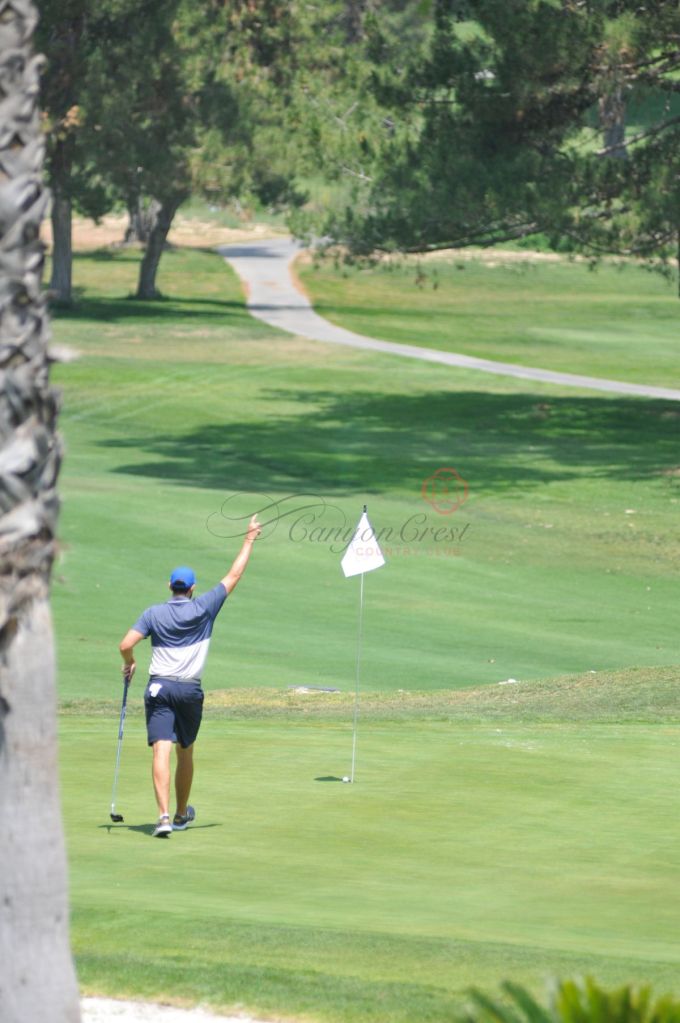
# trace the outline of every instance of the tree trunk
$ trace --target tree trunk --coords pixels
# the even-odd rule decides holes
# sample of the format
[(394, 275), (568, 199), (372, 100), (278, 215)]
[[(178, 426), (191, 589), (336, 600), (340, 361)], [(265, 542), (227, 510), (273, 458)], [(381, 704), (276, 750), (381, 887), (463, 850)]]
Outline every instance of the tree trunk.
[(621, 84), (618, 83), (599, 100), (599, 117), (602, 130), (604, 147), (609, 157), (627, 159), (627, 152), (625, 139), (626, 102)]
[(79, 1000), (69, 946), (66, 865), (57, 783), (55, 675), (51, 623), (45, 582), (28, 571), (23, 581), (26, 597), (23, 607), (15, 607), (3, 630), (3, 665), (0, 677), (0, 810), (2, 825), (2, 870), (0, 874), (0, 1002), (2, 1023), (25, 1023), (30, 1020), (48, 1020), (52, 1023), (69, 1023), (80, 1020)]
[(37, 15), (30, 0), (11, 0), (0, 20), (0, 86), (3, 96), (0, 119), (0, 903), (0, 1016), (3, 1023), (26, 1023), (33, 1020), (74, 1023), (80, 1019), (78, 991), (69, 947), (66, 867), (56, 769), (56, 694), (48, 588), (54, 552), (58, 503), (55, 489), (61, 451), (56, 432), (57, 401), (48, 381), (48, 326), (46, 302), (40, 286), (45, 254), (38, 233), (49, 202), (40, 177), (44, 153), (38, 110), (40, 59), (32, 58), (30, 42)]
[(52, 228), (52, 273), (49, 287), (53, 294), (56, 301), (61, 304), (71, 304), (72, 300), (72, 217), (71, 200), (62, 184), (55, 180), (55, 186), (52, 204), (51, 220)]
[(150, 300), (159, 298), (160, 294), (156, 287), (156, 276), (161, 257), (174, 216), (182, 201), (182, 198), (174, 198), (155, 205), (155, 216), (142, 262), (141, 261), (136, 298)]
[(145, 205), (139, 196), (129, 199), (127, 205), (129, 220), (125, 234), (123, 244), (128, 245), (140, 244), (147, 246), (155, 217), (154, 207), (154, 201)]
[(348, 43), (353, 44), (357, 43), (363, 39), (364, 35), (364, 20), (368, 4), (368, 0), (345, 0), (344, 20), (345, 32)]

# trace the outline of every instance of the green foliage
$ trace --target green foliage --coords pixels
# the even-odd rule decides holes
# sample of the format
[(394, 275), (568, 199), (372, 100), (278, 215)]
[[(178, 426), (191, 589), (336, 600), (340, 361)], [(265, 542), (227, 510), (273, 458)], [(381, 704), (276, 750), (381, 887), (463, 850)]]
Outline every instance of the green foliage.
[[(300, 236), (323, 235), (346, 245), (353, 254), (499, 242), (541, 232), (557, 248), (599, 254), (611, 251), (647, 257), (656, 264), (676, 254), (678, 241), (680, 102), (678, 91), (680, 11), (667, 0), (643, 7), (635, 0), (589, 0), (588, 4), (539, 0), (440, 0), (411, 4), (398, 0), (326, 0), (321, 4), (201, 0), (152, 0), (140, 7), (129, 0), (69, 0), (67, 6), (44, 0), (41, 44), (50, 59), (45, 85), (52, 179), (58, 193), (72, 195), (84, 211), (99, 215), (118, 197), (132, 205), (145, 195), (175, 206), (195, 192), (222, 206), (238, 195), (242, 202), (297, 210), (304, 198), (301, 183), (318, 177), (331, 184), (320, 196), (312, 187), (306, 206), (290, 222)], [(641, 123), (625, 128), (635, 109), (647, 111)]]
[[(678, 85), (680, 16), (677, 4), (661, 0), (650, 9), (634, 0), (593, 0), (587, 4), (496, 0), (472, 0), (465, 8), (473, 20), (473, 31), (461, 31), (461, 6), (452, 0), (438, 0), (433, 10), (433, 37), (424, 55), (411, 58), (406, 66), (386, 60), (385, 44), (374, 47), (373, 58), (382, 60), (373, 78), (373, 93), (382, 110), (382, 130), (372, 129), (361, 176), (321, 222), (320, 232), (348, 246), (355, 255), (394, 249), (416, 250), (474, 243), (487, 245), (541, 231), (557, 246), (567, 237), (572, 247), (592, 253), (615, 252), (647, 256), (656, 261), (675, 254), (678, 239), (680, 110)], [(625, 134), (626, 109), (632, 97), (663, 99), (653, 120), (634, 133)]]
[(187, 199), (192, 192), (204, 193), (212, 200), (224, 200), (244, 189), (247, 183), (262, 176), (271, 189), (271, 180), (262, 170), (263, 161), (251, 172), (254, 127), (272, 91), (269, 61), (275, 60), (280, 46), (287, 51), (289, 33), (277, 31), (286, 7), (271, 0), (265, 25), (260, 23), (247, 4), (176, 2), (144, 5), (134, 17), (135, 31), (115, 45), (108, 40), (90, 60), (91, 82), (86, 130), (96, 145), (102, 175), (107, 173), (118, 195), (128, 201), (139, 196), (151, 196), (160, 201)]
[(299, 149), (296, 171), (304, 180), (315, 176), (332, 185), (321, 194), (312, 194), (304, 210), (295, 210), (290, 219), (291, 227), (299, 236), (311, 236), (329, 227), (328, 208), (355, 209), (369, 182), (374, 164), (385, 143), (408, 136), (410, 128), (394, 118), (385, 101), (385, 92), (391, 85), (392, 76), (399, 77), (431, 35), (431, 2), (406, 3), (401, 0), (388, 0), (378, 3), (356, 3), (333, 0), (319, 6), (307, 23), (307, 42), (294, 84), (289, 124)]
[(502, 985), (503, 998), (494, 998), (477, 990), (472, 995), (472, 1006), (460, 1018), (468, 1023), (678, 1023), (680, 1019), (680, 1001), (670, 996), (654, 997), (650, 986), (635, 988), (628, 985), (609, 991), (589, 977), (582, 981), (566, 980), (555, 984), (547, 1006), (542, 1005), (527, 989), (516, 983), (506, 982)]
[[(110, 209), (115, 197), (108, 176), (101, 173), (97, 156), (96, 138), (89, 129), (86, 109), (91, 89), (96, 83), (96, 67), (108, 46), (117, 52), (128, 33), (127, 25), (137, 5), (123, 0), (105, 0), (95, 5), (89, 0), (41, 0), (39, 21), (35, 36), (36, 49), (47, 57), (42, 79), (41, 105), (43, 110), (47, 145), (46, 169), (50, 185), (55, 193), (72, 201), (85, 214), (96, 217)], [(110, 81), (106, 86), (100, 83), (100, 90), (113, 92)], [(120, 139), (116, 139), (115, 152), (120, 149)]]
[(190, 90), (189, 73), (175, 27), (182, 0), (136, 6), (130, 20), (135, 29), (116, 39), (99, 38), (99, 45), (89, 60), (89, 88), (84, 100), (85, 110), (84, 133), (93, 149), (100, 173), (108, 178), (116, 195), (129, 204), (141, 196), (152, 196), (160, 202), (173, 197), (186, 198), (190, 191), (189, 151), (196, 141), (196, 107), (199, 97)]
[[(236, 196), (257, 199), (269, 206), (300, 201), (289, 170), (291, 148), (283, 128), (283, 114), (295, 66), (296, 40), (295, 8), (281, 0), (268, 0), (265, 5), (233, 0), (224, 3), (211, 0), (151, 0), (141, 5), (128, 0), (69, 0), (68, 5), (44, 0), (41, 34), (38, 43), (47, 55), (50, 69), (44, 85), (50, 155), (50, 182), (55, 194), (96, 218), (121, 201), (132, 211), (144, 206), (150, 215), (150, 235), (137, 293), (148, 300), (156, 297), (155, 274), (169, 228), (177, 208), (193, 194), (205, 196), (213, 203), (224, 204)], [(67, 239), (55, 235), (60, 268), (71, 257)]]

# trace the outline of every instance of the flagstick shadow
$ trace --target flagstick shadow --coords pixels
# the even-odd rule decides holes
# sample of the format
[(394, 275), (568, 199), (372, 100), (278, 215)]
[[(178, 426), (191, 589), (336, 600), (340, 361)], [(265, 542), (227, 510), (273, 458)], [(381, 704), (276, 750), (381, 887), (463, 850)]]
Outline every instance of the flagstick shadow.
[(317, 782), (338, 782), (342, 783), (343, 779), (340, 777), (334, 776), (326, 776), (316, 777), (314, 780)]

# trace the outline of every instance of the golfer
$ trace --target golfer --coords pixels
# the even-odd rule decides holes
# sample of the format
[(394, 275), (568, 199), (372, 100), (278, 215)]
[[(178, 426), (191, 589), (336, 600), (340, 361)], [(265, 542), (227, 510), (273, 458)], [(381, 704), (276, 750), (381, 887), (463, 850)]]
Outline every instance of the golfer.
[[(196, 577), (188, 566), (173, 569), (169, 585), (172, 595), (168, 602), (149, 607), (126, 634), (119, 647), (124, 663), (122, 671), (125, 678), (131, 680), (136, 668), (133, 649), (140, 640), (150, 636), (152, 652), (149, 681), (144, 695), (148, 741), (153, 750), (152, 775), (159, 816), (153, 837), (167, 837), (175, 830), (184, 830), (195, 818), (194, 808), (188, 804), (193, 777), (193, 746), (200, 727), (204, 695), (201, 686), (201, 675), (206, 659), (214, 622), (227, 596), (232, 593), (248, 563), (254, 542), (262, 530), (255, 514), (251, 519), (243, 545), (228, 573), (212, 590), (193, 600)], [(175, 776), (176, 810), (172, 824), (169, 813), (170, 789), (170, 752), (176, 743), (177, 762)]]

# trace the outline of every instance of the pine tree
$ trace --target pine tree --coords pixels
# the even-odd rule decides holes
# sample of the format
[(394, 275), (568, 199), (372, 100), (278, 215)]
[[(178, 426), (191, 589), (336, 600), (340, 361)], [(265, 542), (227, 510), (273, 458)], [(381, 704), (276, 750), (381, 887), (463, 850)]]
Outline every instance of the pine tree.
[(192, 194), (203, 192), (219, 203), (248, 191), (277, 198), (294, 199), (286, 166), (287, 145), (276, 131), (295, 59), (295, 6), (280, 0), (254, 4), (248, 0), (147, 0), (141, 5), (135, 0), (43, 0), (42, 38), (50, 63), (44, 94), (50, 141), (50, 179), (55, 195), (55, 241), (53, 286), (64, 302), (70, 298), (70, 211), (73, 205), (88, 215), (99, 216), (118, 201), (134, 212), (145, 210), (148, 234), (137, 289), (139, 298), (155, 299), (158, 266), (175, 213)]
[(90, 0), (41, 0), (39, 21), (36, 31), (36, 44), (47, 58), (42, 80), (41, 100), (47, 143), (46, 173), (52, 196), (52, 271), (49, 289), (60, 304), (70, 304), (72, 300), (72, 216), (75, 205), (84, 214), (97, 218), (111, 208), (113, 199), (100, 175), (96, 173), (89, 150), (93, 141), (84, 120), (84, 110), (87, 106), (93, 60), (98, 49), (106, 46), (117, 38), (129, 36), (128, 22), (132, 4), (123, 0), (100, 0), (95, 4)]
[[(358, 253), (394, 248), (417, 250), (471, 244), (486, 245), (543, 231), (555, 245), (595, 253), (613, 252), (648, 256), (658, 266), (679, 243), (680, 63), (680, 7), (670, 0), (642, 3), (632, 0), (437, 0), (433, 13), (433, 37), (425, 55), (397, 70), (383, 57), (375, 73), (376, 95), (392, 125), (392, 135), (374, 133), (367, 144), (363, 180), (355, 181), (350, 200), (315, 226)], [(625, 125), (637, 107), (646, 113), (641, 129)], [(461, 31), (461, 16), (473, 19)]]

